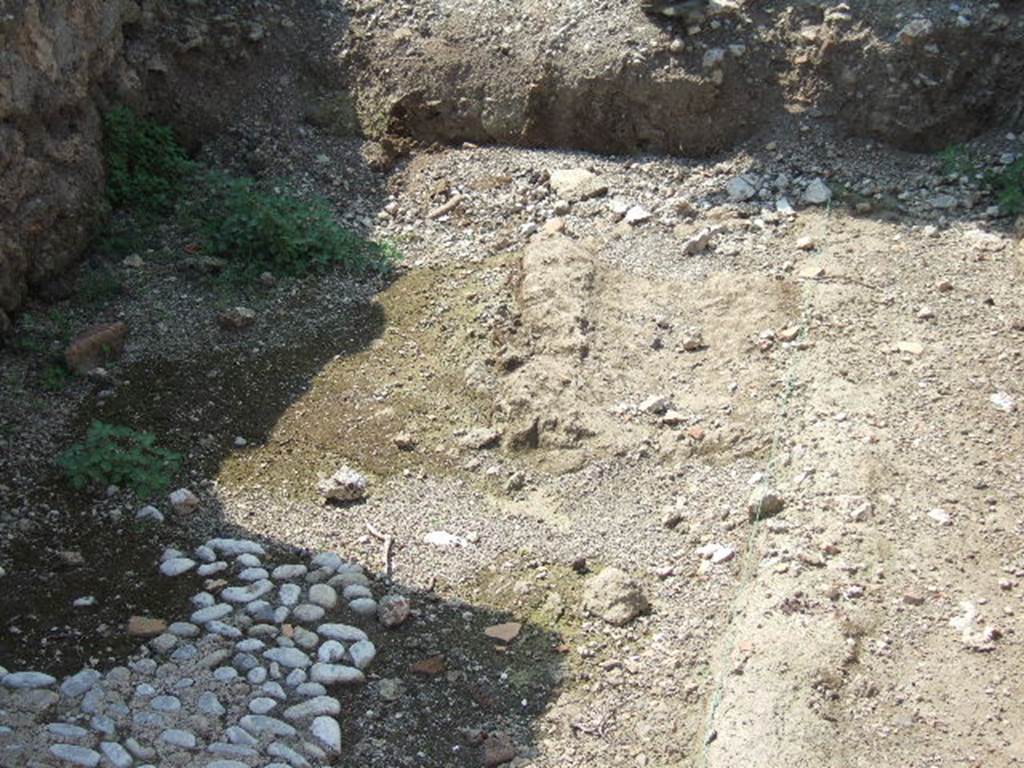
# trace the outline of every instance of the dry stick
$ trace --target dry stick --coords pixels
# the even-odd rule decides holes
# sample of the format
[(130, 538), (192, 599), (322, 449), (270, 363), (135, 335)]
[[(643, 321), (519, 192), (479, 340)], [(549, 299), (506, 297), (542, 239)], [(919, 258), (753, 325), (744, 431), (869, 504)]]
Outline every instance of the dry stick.
[(393, 537), (389, 534), (380, 533), (368, 520), (364, 520), (365, 524), (368, 530), (374, 537), (383, 542), (383, 557), (385, 565), (385, 575), (390, 580), (392, 573), (392, 557)]

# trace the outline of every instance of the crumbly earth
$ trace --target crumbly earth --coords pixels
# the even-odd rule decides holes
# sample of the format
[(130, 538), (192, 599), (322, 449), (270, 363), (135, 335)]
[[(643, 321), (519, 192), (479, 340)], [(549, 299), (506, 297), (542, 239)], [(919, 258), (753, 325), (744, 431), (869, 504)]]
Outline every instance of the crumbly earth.
[[(999, 212), (975, 173), (848, 134), (813, 113), (780, 116), (734, 149), (706, 160), (467, 145), (417, 153), (385, 171), (365, 159), (372, 147), (283, 112), (276, 127), (246, 116), (203, 148), (205, 158), (322, 193), (348, 226), (398, 247), (405, 260), (392, 279), (359, 282), (337, 274), (232, 288), (194, 271), (182, 234), (170, 225), (137, 266), (101, 261), (126, 287), (118, 297), (30, 305), (0, 363), (1, 665), (66, 675), (88, 666), (116, 668), (140, 650), (125, 625), (135, 613), (187, 621), (194, 586), (156, 570), (163, 546), (189, 550), (215, 534), (254, 538), (282, 563), (325, 550), (366, 566), (375, 595), (402, 591), (418, 613), (398, 630), (373, 637), (379, 655), (361, 692), (342, 702), (342, 753), (324, 765), (472, 766), (507, 758), (516, 766), (1009, 766), (1024, 763), (1024, 654), (1020, 638), (1022, 558), (1021, 428), (1024, 249), (1019, 225)], [(51, 462), (95, 418), (149, 430), (186, 457), (180, 478), (202, 501), (193, 513), (173, 513), (164, 498), (138, 499), (118, 489), (69, 490)], [(52, 391), (51, 357), (80, 326), (117, 318), (129, 323), (129, 343), (120, 362)], [(585, 581), (608, 565), (623, 570), (642, 588), (650, 609), (621, 628), (583, 610)], [(326, 506), (316, 483), (345, 464), (367, 475), (370, 494), (361, 504)], [(978, 167), (999, 167), (1024, 153), (1021, 136), (1001, 128), (964, 147)], [(22, 745), (61, 712), (45, 706), (0, 737), (0, 748)], [(219, 312), (240, 304), (256, 310), (256, 324), (241, 333), (219, 327)], [(165, 523), (141, 525), (134, 513), (147, 502), (160, 507)], [(484, 630), (512, 622), (522, 626), (509, 641), (497, 641)], [(749, 501), (767, 488), (782, 497), (782, 510)], [(180, 765), (199, 764), (211, 755), (184, 751)], [(824, 185), (831, 197), (824, 205), (806, 201)]]

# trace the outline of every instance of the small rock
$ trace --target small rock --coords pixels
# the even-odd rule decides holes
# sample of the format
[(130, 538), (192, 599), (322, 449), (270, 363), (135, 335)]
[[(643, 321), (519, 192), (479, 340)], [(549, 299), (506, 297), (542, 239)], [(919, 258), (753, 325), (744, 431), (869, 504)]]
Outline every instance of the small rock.
[(757, 189), (745, 176), (736, 176), (729, 180), (726, 185), (726, 192), (730, 201), (735, 202), (741, 202), (749, 200), (757, 194)]
[(606, 568), (600, 573), (589, 580), (584, 590), (583, 603), (584, 610), (593, 615), (598, 616), (607, 623), (617, 626), (627, 625), (650, 607), (638, 583), (618, 568)]
[(485, 627), (484, 634), (488, 637), (504, 643), (509, 643), (519, 635), (522, 628), (522, 624), (517, 622), (509, 622)]
[(162, 574), (169, 577), (177, 576), (192, 570), (196, 565), (195, 561), (188, 558), (180, 557), (176, 557), (165, 561), (161, 564), (159, 569)]
[(85, 330), (74, 339), (65, 352), (65, 361), (69, 369), (76, 373), (83, 375), (100, 366), (117, 359), (123, 351), (128, 331), (127, 325), (123, 321), (109, 324), (97, 325)]
[(585, 168), (554, 170), (550, 172), (549, 185), (561, 199), (567, 201), (586, 200), (603, 196), (608, 193), (608, 186), (602, 179)]
[(256, 319), (256, 313), (251, 309), (241, 306), (237, 306), (222, 312), (218, 317), (218, 323), (223, 329), (236, 331), (243, 330), (253, 325)]
[(349, 502), (361, 500), (366, 496), (367, 481), (365, 476), (346, 466), (340, 468), (331, 477), (321, 480), (316, 487), (321, 494), (327, 501)]
[(749, 519), (753, 522), (777, 515), (785, 508), (785, 499), (772, 488), (762, 486), (755, 489), (749, 497), (747, 507)]
[(159, 510), (152, 506), (145, 506), (137, 511), (135, 515), (135, 520), (141, 522), (147, 522), (160, 523), (164, 522), (164, 516)]
[(127, 626), (127, 631), (129, 635), (137, 637), (154, 637), (161, 634), (167, 630), (167, 622), (163, 619), (134, 615), (130, 617)]
[(409, 615), (410, 611), (410, 605), (408, 599), (401, 595), (387, 595), (379, 601), (377, 611), (378, 620), (384, 627), (391, 628), (398, 626), (405, 622)]
[(802, 196), (803, 202), (813, 205), (824, 205), (831, 201), (832, 197), (832, 191), (824, 181), (820, 178), (814, 180), (807, 185)]
[(315, 718), (311, 724), (310, 731), (317, 743), (331, 754), (339, 754), (341, 750), (341, 731), (338, 722), (332, 717), (324, 715)]
[(64, 744), (54, 744), (49, 747), (49, 752), (55, 757), (70, 764), (91, 768), (95, 768), (100, 762), (101, 756), (97, 751), (83, 747)]
[(483, 745), (483, 758), (485, 766), (491, 768), (511, 762), (516, 756), (516, 749), (511, 739), (506, 733), (497, 732), (488, 735)]
[(175, 512), (181, 514), (187, 514), (192, 512), (199, 507), (200, 501), (196, 495), (188, 489), (181, 488), (172, 492), (168, 498), (170, 505)]

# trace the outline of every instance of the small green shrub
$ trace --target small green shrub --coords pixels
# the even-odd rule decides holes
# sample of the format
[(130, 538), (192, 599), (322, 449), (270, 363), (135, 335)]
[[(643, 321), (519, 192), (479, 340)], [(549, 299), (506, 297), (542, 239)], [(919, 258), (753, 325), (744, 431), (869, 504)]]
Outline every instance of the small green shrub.
[(977, 165), (971, 157), (966, 147), (961, 144), (951, 145), (939, 153), (945, 175), (968, 176), (977, 173), (978, 169)]
[(121, 294), (124, 287), (121, 281), (112, 270), (104, 267), (99, 267), (89, 270), (82, 275), (78, 288), (78, 299), (87, 304), (98, 304), (112, 300)]
[(279, 275), (296, 276), (337, 266), (354, 273), (387, 271), (396, 259), (392, 249), (366, 240), (336, 223), (326, 202), (318, 198), (305, 198), (267, 188), (248, 178), (234, 178), (211, 172), (204, 180), (208, 194), (201, 195), (194, 209), (204, 254), (227, 259), (235, 276), (254, 277), (267, 270)]
[(165, 212), (173, 208), (184, 177), (193, 170), (193, 165), (175, 139), (171, 129), (140, 117), (127, 107), (116, 107), (105, 114), (103, 147), (108, 177), (107, 195), (114, 208), (131, 208), (148, 212)]
[(1000, 205), (1004, 212), (1013, 215), (1024, 213), (1024, 158), (1020, 158), (1002, 170), (989, 175), (988, 182)]
[(82, 488), (89, 484), (114, 485), (129, 488), (142, 498), (158, 494), (169, 486), (171, 478), (180, 466), (181, 456), (157, 446), (155, 436), (148, 432), (140, 432), (127, 427), (95, 421), (90, 425), (84, 441), (73, 446), (59, 456), (57, 462), (75, 488)]
[(71, 375), (67, 368), (63, 365), (58, 363), (53, 363), (45, 368), (41, 375), (41, 380), (44, 387), (48, 390), (55, 392), (59, 392), (63, 390), (71, 380)]

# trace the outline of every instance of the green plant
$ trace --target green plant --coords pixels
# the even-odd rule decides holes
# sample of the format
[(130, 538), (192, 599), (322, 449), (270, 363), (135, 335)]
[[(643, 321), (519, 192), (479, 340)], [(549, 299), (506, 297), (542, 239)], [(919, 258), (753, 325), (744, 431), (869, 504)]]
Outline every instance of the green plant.
[(180, 467), (181, 455), (156, 446), (155, 436), (148, 432), (139, 432), (128, 427), (95, 421), (88, 428), (85, 440), (72, 446), (58, 457), (57, 463), (62, 468), (74, 487), (82, 488), (89, 484), (116, 485), (129, 488), (141, 497), (152, 496), (166, 489), (173, 475)]
[(96, 304), (105, 302), (113, 299), (120, 295), (123, 290), (123, 285), (113, 271), (103, 266), (88, 270), (82, 277), (78, 289), (78, 298), (88, 304)]
[(45, 368), (41, 375), (42, 384), (46, 389), (56, 392), (62, 391), (67, 385), (71, 379), (71, 375), (67, 368), (63, 365), (58, 363), (53, 363)]
[(1024, 158), (1020, 158), (1000, 171), (989, 174), (987, 181), (1004, 212), (1013, 215), (1024, 213)]
[(942, 163), (944, 174), (949, 175), (963, 176), (975, 174), (978, 169), (976, 164), (969, 154), (967, 148), (963, 145), (951, 145), (940, 152), (939, 156)]
[(130, 208), (151, 212), (165, 212), (173, 208), (184, 177), (195, 168), (175, 139), (171, 129), (140, 117), (127, 107), (117, 107), (106, 113), (103, 120), (104, 132), (103, 146), (108, 178), (107, 195), (112, 205), (117, 208)]
[(249, 279), (265, 271), (292, 276), (338, 266), (354, 273), (387, 271), (397, 258), (393, 249), (366, 240), (336, 223), (326, 202), (318, 198), (305, 198), (266, 187), (249, 178), (232, 178), (219, 173), (208, 173), (204, 181), (206, 191), (193, 209), (205, 254), (226, 259), (234, 276)]

